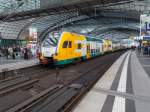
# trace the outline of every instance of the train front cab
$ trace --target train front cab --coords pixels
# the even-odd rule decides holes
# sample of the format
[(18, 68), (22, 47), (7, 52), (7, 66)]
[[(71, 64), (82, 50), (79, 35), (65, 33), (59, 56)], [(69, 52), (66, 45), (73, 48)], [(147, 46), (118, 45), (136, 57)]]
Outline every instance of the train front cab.
[(63, 32), (63, 33), (60, 39), (58, 44), (57, 51), (56, 55), (54, 57), (54, 61), (55, 65), (63, 65), (75, 62), (82, 59), (85, 60), (86, 58), (86, 39), (83, 35), (79, 35), (74, 33), (67, 32)]

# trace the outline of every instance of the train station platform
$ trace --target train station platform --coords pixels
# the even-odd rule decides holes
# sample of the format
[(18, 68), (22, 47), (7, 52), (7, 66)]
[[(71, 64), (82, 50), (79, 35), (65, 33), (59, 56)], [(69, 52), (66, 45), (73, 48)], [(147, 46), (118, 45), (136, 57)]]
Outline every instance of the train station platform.
[(4, 70), (5, 70), (9, 71), (18, 69), (32, 66), (37, 65), (39, 64), (39, 60), (36, 58), (31, 59), (27, 60), (21, 59), (7, 59), (4, 57), (0, 57), (0, 73)]
[(122, 55), (109, 69), (99, 80), (93, 87), (84, 97), (74, 109), (73, 112), (149, 112), (150, 110), (150, 57), (140, 54), (138, 54), (134, 51), (130, 50)]

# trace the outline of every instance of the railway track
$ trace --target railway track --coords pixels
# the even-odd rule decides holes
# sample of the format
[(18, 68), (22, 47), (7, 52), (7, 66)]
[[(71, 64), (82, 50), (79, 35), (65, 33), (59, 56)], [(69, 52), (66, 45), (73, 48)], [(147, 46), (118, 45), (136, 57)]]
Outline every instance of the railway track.
[[(39, 66), (34, 66), (30, 68), (25, 68), (14, 71), (7, 71), (5, 74), (5, 78), (2, 80), (0, 80), (0, 112), (3, 112), (9, 108), (21, 102), (30, 98), (35, 95), (31, 92), (37, 92), (37, 94), (41, 92), (43, 88), (36, 86), (36, 85), (39, 81), (43, 74), (43, 77), (49, 75), (49, 72), (55, 71), (54, 70), (47, 68)], [(15, 99), (11, 101), (11, 100), (7, 103), (6, 101), (10, 99)], [(16, 99), (13, 98), (15, 95)], [(2, 74), (4, 73), (0, 74), (0, 75), (4, 75)], [(15, 71), (15, 75), (14, 73)]]
[[(29, 88), (33, 87), (33, 85), (37, 83), (39, 80), (40, 79), (47, 76), (48, 75), (55, 74), (55, 70), (48, 67), (45, 67), (38, 65), (35, 66), (26, 68), (19, 69), (14, 71), (15, 70), (11, 71), (8, 71), (3, 74), (2, 72), (0, 75), (5, 75), (5, 78), (2, 80), (0, 80), (0, 97), (1, 97), (15, 91), (19, 89), (25, 88), (25, 87), (29, 89)], [(40, 86), (39, 88), (41, 89)]]
[(48, 74), (53, 72), (55, 71), (47, 67), (43, 67), (39, 65), (37, 65), (35, 66), (29, 67), (15, 70), (11, 71), (7, 71), (4, 73), (5, 72), (0, 73), (0, 77), (4, 77), (0, 80), (0, 89), (1, 91), (1, 86), (4, 86), (2, 85), (7, 86), (12, 85), (12, 86), (16, 84), (18, 84), (22, 82), (34, 79), (41, 79), (39, 78), (44, 77), (44, 74)]
[(36, 74), (49, 70), (48, 68), (45, 68), (39, 65), (37, 65), (35, 66), (29, 67), (15, 70), (9, 71), (7, 69), (5, 70), (1, 73), (0, 74), (0, 80), (1, 78), (0, 82), (1, 81), (13, 78), (13, 77), (25, 75), (23, 76), (33, 76), (31, 75)]
[[(76, 66), (81, 69), (83, 70), (80, 70), (78, 77), (73, 78), (70, 82), (63, 84), (56, 84), (46, 89), (33, 97), (29, 98), (29, 99), (24, 101), (24, 102), (18, 104), (11, 108), (5, 111), (8, 112), (69, 112), (82, 97), (96, 82), (105, 72), (121, 54), (125, 52), (126, 51), (121, 51), (119, 52), (118, 52), (103, 56), (103, 57), (96, 59), (94, 59), (95, 61), (90, 60), (88, 65), (88, 62), (82, 64), (85, 66)], [(88, 70), (86, 69), (89, 68)]]
[(39, 81), (36, 79), (33, 80), (28, 77), (22, 76), (17, 76), (15, 77), (14, 77), (10, 79), (4, 80), (0, 82), (0, 97), (1, 97), (7, 94), (16, 90), (20, 88), (27, 87), (27, 86), (29, 87), (27, 88), (32, 87), (33, 84)]

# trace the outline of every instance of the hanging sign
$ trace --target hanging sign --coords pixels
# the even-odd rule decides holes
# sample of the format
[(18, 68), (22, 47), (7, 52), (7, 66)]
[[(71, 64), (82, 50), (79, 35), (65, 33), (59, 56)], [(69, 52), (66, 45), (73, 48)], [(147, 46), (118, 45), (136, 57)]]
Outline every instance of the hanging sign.
[(148, 14), (144, 14), (140, 16), (140, 36), (150, 36), (150, 15)]

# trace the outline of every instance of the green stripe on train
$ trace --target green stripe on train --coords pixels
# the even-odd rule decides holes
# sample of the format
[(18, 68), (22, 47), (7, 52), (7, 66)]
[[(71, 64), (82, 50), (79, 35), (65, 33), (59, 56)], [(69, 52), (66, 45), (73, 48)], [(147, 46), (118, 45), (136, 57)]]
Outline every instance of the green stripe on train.
[(76, 61), (76, 60), (83, 59), (81, 60), (86, 60), (86, 56), (82, 56), (84, 57), (73, 58), (59, 61), (56, 62), (55, 65), (63, 65), (72, 63)]

